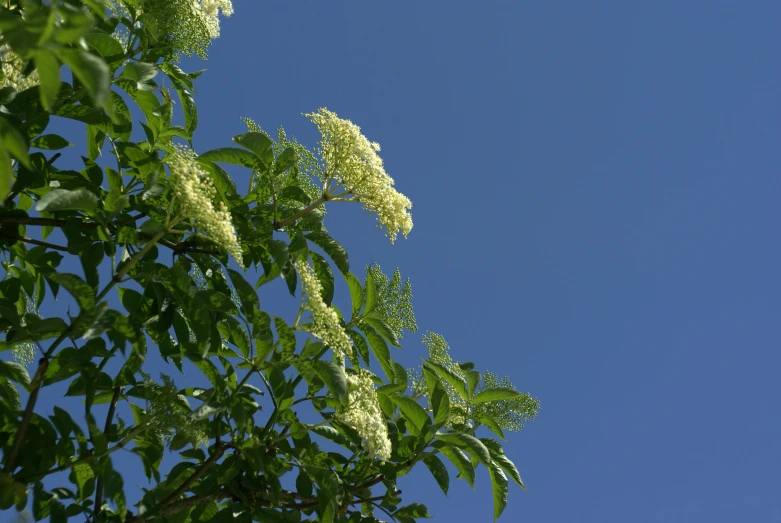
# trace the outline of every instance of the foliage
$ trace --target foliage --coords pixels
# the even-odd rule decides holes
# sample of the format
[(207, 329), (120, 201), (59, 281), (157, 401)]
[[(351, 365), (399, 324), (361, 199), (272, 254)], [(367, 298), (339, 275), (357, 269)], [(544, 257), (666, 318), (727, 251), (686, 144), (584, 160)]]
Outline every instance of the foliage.
[[(186, 73), (175, 64), (180, 54), (202, 55), (219, 32), (218, 15), (232, 10), (229, 0), (176, 1), (0, 0), (0, 244), (4, 276), (0, 284), (0, 353), (0, 418), (0, 511), (30, 509), (34, 520), (112, 522), (274, 521), (371, 522), (386, 518), (403, 523), (430, 516), (421, 503), (403, 504), (397, 484), (414, 467), (423, 463), (446, 494), (452, 469), (473, 486), (476, 466), (487, 467), (494, 492), (494, 517), (499, 517), (507, 501), (509, 477), (523, 487), (519, 473), (497, 441), (477, 433), (483, 426), (502, 436), (535, 416), (540, 404), (490, 372), (481, 377), (471, 364), (453, 364), (442, 337), (425, 336), (431, 354), (413, 384), (388, 347), (399, 347), (402, 330), (416, 331), (410, 284), (371, 265), (363, 282), (351, 272), (347, 253), (324, 227), (325, 205), (356, 200), (376, 214), (391, 240), (412, 228), (408, 198), (395, 191), (373, 144), (353, 124), (324, 109), (309, 115), (324, 135), (315, 154), (280, 132), (275, 140), (248, 119), (249, 132), (232, 137), (235, 144), (197, 154), (191, 147), (198, 120), (193, 94), (198, 72)], [(267, 311), (257, 289), (280, 277), (302, 304), (292, 323)], [(76, 168), (57, 168), (57, 159), (75, 141), (48, 131), (56, 117), (78, 121), (86, 129), (87, 147)], [(133, 492), (115, 454), (121, 449), (137, 457), (152, 486)], [(59, 403), (50, 415), (42, 414), (38, 398), (60, 391), (82, 403), (78, 410)], [(337, 273), (346, 281), (351, 308), (342, 312), (333, 305)], [(156, 350), (168, 366), (158, 380), (151, 378), (146, 355)], [(184, 387), (173, 377), (186, 370), (201, 373), (205, 387)], [(248, 191), (240, 190), (223, 166), (250, 172)], [(160, 78), (176, 92), (184, 125), (173, 125), (174, 103)], [(163, 461), (178, 454), (173, 468)]]

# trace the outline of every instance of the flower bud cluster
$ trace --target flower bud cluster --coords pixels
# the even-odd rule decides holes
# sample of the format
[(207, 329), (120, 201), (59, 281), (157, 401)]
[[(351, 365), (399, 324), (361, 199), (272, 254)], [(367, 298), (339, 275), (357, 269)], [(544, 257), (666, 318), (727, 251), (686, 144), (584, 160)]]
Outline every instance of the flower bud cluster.
[(243, 259), (241, 247), (234, 229), (231, 214), (221, 200), (216, 210), (213, 204), (216, 194), (216, 190), (208, 174), (203, 171), (197, 163), (195, 154), (192, 150), (185, 147), (179, 147), (176, 153), (172, 155), (168, 161), (170, 168), (174, 195), (180, 201), (180, 210), (185, 217), (192, 218), (208, 235), (212, 241), (232, 255), (239, 265), (243, 267)]
[(295, 266), (301, 278), (302, 291), (306, 296), (306, 306), (312, 313), (312, 334), (331, 347), (338, 361), (343, 364), (344, 356), (352, 354), (352, 343), (340, 323), (336, 311), (322, 300), (322, 287), (315, 273), (308, 263), (296, 261)]
[(378, 457), (384, 461), (390, 459), (391, 453), (391, 443), (388, 436), (388, 432), (384, 416), (381, 410), (371, 373), (364, 369), (358, 369), (356, 374), (347, 376), (349, 386), (348, 401), (348, 406), (340, 416), (340, 418), (355, 428), (364, 441), (364, 446), (369, 453)]
[(321, 107), (316, 113), (304, 115), (316, 125), (321, 135), (319, 151), (322, 158), (326, 177), (335, 179), (350, 193), (363, 204), (365, 209), (376, 214), (380, 226), (385, 226), (386, 234), (393, 244), (399, 230), (406, 237), (414, 225), (408, 210), (412, 205), (408, 198), (394, 189), (394, 181), (385, 171), (382, 160), (378, 155), (380, 148), (379, 144), (370, 141), (362, 135), (359, 127), (348, 120), (341, 119), (333, 112)]
[(144, 420), (151, 430), (158, 431), (170, 442), (174, 435), (181, 434), (195, 447), (208, 442), (208, 438), (203, 421), (194, 420), (190, 414), (190, 408), (186, 397), (180, 394), (172, 378), (161, 373), (162, 385), (155, 383), (150, 376), (142, 372), (143, 381), (147, 403), (146, 416)]

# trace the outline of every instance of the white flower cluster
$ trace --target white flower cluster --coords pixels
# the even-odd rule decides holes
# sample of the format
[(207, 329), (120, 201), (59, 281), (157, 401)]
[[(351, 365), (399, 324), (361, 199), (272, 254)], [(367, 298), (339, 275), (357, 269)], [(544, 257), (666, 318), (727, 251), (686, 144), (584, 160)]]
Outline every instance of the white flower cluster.
[(384, 416), (381, 410), (370, 372), (363, 369), (358, 369), (356, 374), (347, 376), (349, 387), (348, 406), (340, 416), (340, 418), (354, 427), (365, 442), (365, 447), (368, 452), (384, 461), (390, 459), (391, 453), (391, 443), (388, 436), (388, 432)]
[[(178, 53), (182, 53), (188, 56), (194, 54), (206, 59), (206, 50), (213, 39), (217, 38), (220, 34), (219, 15), (230, 16), (234, 12), (231, 0), (147, 0), (141, 8), (136, 8), (136, 13), (147, 12), (154, 18), (157, 24), (157, 31), (163, 35), (167, 35), (172, 52), (171, 57), (175, 59)], [(115, 0), (110, 7), (116, 16), (125, 13), (127, 9), (123, 0)]]
[(326, 304), (322, 298), (322, 287), (315, 273), (308, 263), (296, 261), (295, 266), (301, 278), (302, 291), (306, 296), (306, 307), (311, 311), (313, 323), (312, 334), (331, 347), (338, 361), (343, 364), (345, 354), (350, 355), (352, 351), (352, 342), (340, 324), (338, 316), (334, 309)]
[(221, 9), (223, 15), (227, 17), (233, 15), (233, 8), (231, 0), (202, 0), (198, 6), (198, 11), (209, 32), (210, 38), (215, 39), (220, 35), (219, 16)]
[(0, 66), (2, 70), (2, 75), (0, 75), (0, 88), (4, 88), (9, 86), (18, 92), (20, 92), (39, 84), (38, 72), (35, 70), (26, 76), (22, 75), (24, 64), (17, 54), (11, 48), (6, 45), (0, 45)]
[(380, 148), (379, 144), (370, 141), (362, 135), (359, 127), (348, 120), (341, 119), (333, 112), (321, 107), (317, 112), (305, 115), (316, 125), (321, 135), (320, 153), (324, 163), (326, 177), (335, 179), (369, 211), (376, 213), (379, 224), (385, 226), (386, 234), (393, 244), (399, 229), (405, 238), (413, 226), (410, 213), (411, 201), (393, 188), (394, 181), (385, 171), (382, 160), (378, 155)]
[(202, 170), (196, 161), (196, 155), (191, 149), (184, 147), (179, 147), (176, 153), (171, 156), (168, 162), (171, 172), (171, 179), (175, 196), (179, 199), (183, 215), (195, 220), (199, 226), (206, 232), (211, 240), (230, 253), (243, 269), (243, 259), (241, 247), (234, 229), (231, 215), (224, 203), (220, 201), (218, 210), (214, 208), (213, 201), (216, 195), (216, 190), (207, 173)]

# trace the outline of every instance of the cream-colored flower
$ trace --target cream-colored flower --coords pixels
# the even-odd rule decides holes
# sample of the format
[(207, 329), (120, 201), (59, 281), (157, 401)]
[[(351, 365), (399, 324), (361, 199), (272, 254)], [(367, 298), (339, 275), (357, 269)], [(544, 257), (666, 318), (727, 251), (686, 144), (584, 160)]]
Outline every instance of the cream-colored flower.
[[(147, 0), (143, 6), (144, 12), (148, 12), (157, 21), (157, 31), (167, 42), (170, 48), (170, 57), (176, 60), (179, 52), (188, 56), (195, 54), (206, 59), (206, 51), (212, 40), (220, 35), (219, 15), (230, 16), (233, 12), (232, 0)], [(123, 0), (115, 0), (111, 8), (115, 14), (123, 12), (126, 8)]]
[(34, 70), (27, 76), (22, 75), (25, 65), (16, 53), (7, 45), (0, 45), (0, 66), (2, 69), (2, 76), (0, 79), (0, 88), (11, 86), (15, 91), (20, 92), (39, 84), (38, 71)]
[(180, 210), (184, 216), (194, 219), (199, 227), (206, 232), (210, 239), (219, 246), (223, 248), (236, 259), (239, 265), (243, 267), (243, 259), (241, 247), (234, 229), (231, 214), (221, 200), (216, 210), (213, 203), (217, 193), (215, 188), (207, 173), (202, 170), (196, 161), (196, 155), (190, 148), (180, 147), (168, 160), (174, 192), (180, 203)]
[(341, 119), (333, 112), (321, 107), (317, 112), (304, 115), (316, 125), (321, 135), (319, 151), (323, 161), (325, 174), (328, 180), (334, 179), (370, 212), (376, 213), (380, 226), (385, 226), (386, 234), (393, 243), (399, 230), (406, 237), (413, 225), (409, 210), (412, 205), (408, 198), (393, 188), (394, 181), (385, 171), (382, 160), (377, 153), (381, 150), (379, 144), (370, 141), (362, 135), (359, 127), (348, 120)]
[(233, 14), (233, 7), (230, 0), (201, 0), (199, 7), (200, 15), (206, 26), (212, 39), (217, 38), (220, 33), (219, 18), (220, 10), (222, 10), (222, 14), (227, 17)]
[(350, 355), (352, 351), (352, 342), (339, 322), (339, 318), (335, 310), (327, 305), (322, 298), (322, 287), (315, 273), (308, 263), (296, 261), (295, 266), (301, 278), (302, 291), (306, 296), (306, 306), (312, 314), (312, 334), (331, 347), (338, 361), (343, 364), (345, 354)]
[(391, 443), (388, 436), (388, 432), (384, 416), (381, 410), (372, 378), (372, 373), (363, 369), (358, 369), (356, 374), (347, 376), (349, 386), (348, 405), (344, 412), (338, 417), (354, 427), (364, 441), (364, 445), (367, 451), (384, 461), (390, 459), (391, 453)]

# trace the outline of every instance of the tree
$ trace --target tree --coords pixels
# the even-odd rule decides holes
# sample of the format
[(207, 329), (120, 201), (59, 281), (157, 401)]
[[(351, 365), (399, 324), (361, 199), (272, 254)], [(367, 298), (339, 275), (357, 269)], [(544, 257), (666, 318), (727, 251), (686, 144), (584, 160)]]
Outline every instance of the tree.
[[(412, 521), (429, 516), (423, 504), (402, 504), (398, 483), (421, 462), (446, 493), (452, 469), (472, 485), (479, 465), (489, 469), (497, 518), (507, 503), (509, 477), (523, 487), (520, 475), (497, 439), (535, 417), (540, 403), (502, 378), (453, 361), (443, 336), (426, 333), (429, 358), (420, 369), (406, 369), (394, 362), (390, 347), (399, 347), (403, 333), (416, 331), (410, 283), (371, 265), (362, 279), (352, 273), (346, 250), (323, 227), (326, 206), (355, 200), (376, 217), (391, 242), (411, 231), (410, 203), (385, 172), (377, 144), (369, 141), (357, 126), (324, 108), (307, 115), (322, 134), (314, 152), (280, 132), (275, 139), (247, 118), (248, 132), (232, 137), (235, 145), (197, 153), (191, 147), (198, 120), (192, 92), (200, 72), (186, 73), (177, 65), (180, 55), (205, 55), (210, 42), (219, 35), (219, 16), (233, 13), (230, 0), (0, 0), (0, 245), (4, 254), (0, 301), (0, 375), (0, 510), (31, 510), (35, 520), (64, 521), (71, 517), (94, 522), (296, 521)], [(88, 136), (81, 169), (59, 169), (55, 163), (72, 139), (45, 132), (54, 116), (84, 123)], [(271, 315), (259, 302), (258, 289), (279, 277), (302, 303), (294, 320)], [(119, 449), (135, 454), (155, 486), (142, 492), (126, 492), (123, 470), (114, 466)], [(39, 398), (53, 388), (79, 400), (41, 413)], [(181, 387), (174, 377), (185, 367), (200, 370), (208, 387)], [(333, 303), (336, 274), (343, 278), (350, 293), (350, 310), (342, 312)], [(170, 368), (158, 377), (144, 371), (148, 349), (156, 350)], [(239, 189), (222, 164), (251, 172), (248, 190)], [(170, 470), (159, 470), (166, 451), (181, 456)], [(72, 298), (74, 316), (50, 303)], [(181, 111), (184, 125), (173, 125), (174, 112)], [(163, 77), (178, 99), (157, 83)]]

